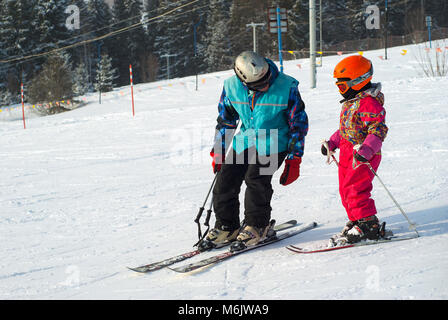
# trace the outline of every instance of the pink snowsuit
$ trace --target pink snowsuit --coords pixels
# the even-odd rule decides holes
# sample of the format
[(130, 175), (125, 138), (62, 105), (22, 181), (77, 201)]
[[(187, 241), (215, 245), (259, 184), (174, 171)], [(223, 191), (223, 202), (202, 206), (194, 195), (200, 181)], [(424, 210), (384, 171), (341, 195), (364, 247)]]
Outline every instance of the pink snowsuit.
[(380, 92), (381, 88), (381, 84), (373, 84), (372, 88), (366, 90), (360, 93), (353, 99), (343, 103), (340, 118), (340, 128), (330, 137), (329, 144), (330, 151), (340, 147), (339, 166), (339, 190), (342, 202), (350, 220), (354, 221), (377, 214), (374, 200), (371, 197), (371, 192), (373, 187), (372, 182), (374, 175), (366, 165), (361, 165), (354, 170), (352, 165), (353, 157), (353, 147), (358, 144), (363, 144), (357, 153), (367, 159), (375, 171), (378, 169), (381, 159), (381, 146), (387, 134), (388, 129), (385, 123), (384, 95)]

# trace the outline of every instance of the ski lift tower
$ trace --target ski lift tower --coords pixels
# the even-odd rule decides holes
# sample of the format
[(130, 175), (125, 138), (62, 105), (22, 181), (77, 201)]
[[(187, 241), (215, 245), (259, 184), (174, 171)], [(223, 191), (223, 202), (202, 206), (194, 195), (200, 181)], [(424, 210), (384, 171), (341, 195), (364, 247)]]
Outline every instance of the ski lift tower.
[(279, 56), (280, 68), (280, 72), (283, 72), (283, 68), (282, 45), (282, 38), (281, 34), (286, 33), (288, 29), (288, 25), (286, 8), (280, 8), (277, 4), (277, 7), (272, 7), (268, 9), (268, 20), (269, 32), (275, 34), (276, 32), (278, 39), (278, 46)]
[(309, 0), (309, 30), (310, 52), (310, 88), (316, 88), (316, 32), (316, 9), (315, 0)]
[(428, 36), (429, 40), (430, 48), (432, 48), (431, 33), (432, 21), (431, 16), (426, 16), (426, 25), (428, 29)]

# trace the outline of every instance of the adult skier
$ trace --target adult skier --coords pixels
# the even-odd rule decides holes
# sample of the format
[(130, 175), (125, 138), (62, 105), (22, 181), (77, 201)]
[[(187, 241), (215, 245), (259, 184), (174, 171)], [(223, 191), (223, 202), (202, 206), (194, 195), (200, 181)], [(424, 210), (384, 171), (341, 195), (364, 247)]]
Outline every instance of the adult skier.
[[(338, 172), (339, 178), (339, 190), (342, 202), (348, 216), (349, 221), (340, 233), (332, 237), (333, 244), (355, 243), (365, 239), (377, 240), (384, 232), (379, 222), (374, 200), (370, 197), (373, 187), (372, 182), (374, 175), (368, 167), (362, 163), (369, 162), (373, 169), (377, 170), (381, 161), (381, 148), (388, 131), (385, 121), (384, 96), (381, 92), (381, 83), (370, 83), (373, 75), (373, 67), (371, 61), (360, 55), (346, 57), (336, 65), (333, 77), (337, 79), (336, 84), (340, 93), (343, 97), (339, 128), (327, 142), (329, 152), (334, 153), (335, 149), (340, 148)], [(322, 144), (322, 154), (327, 156), (327, 148)]]
[[(234, 66), (235, 75), (225, 80), (218, 108), (215, 144), (210, 154), (213, 159), (212, 165), (214, 173), (218, 174), (216, 184), (213, 190), (213, 203), (216, 219), (215, 225), (199, 245), (199, 249), (205, 250), (223, 242), (233, 242), (230, 249), (234, 251), (259, 243), (274, 232), (270, 224), (271, 214), (271, 200), (273, 193), (271, 181), (274, 173), (285, 160), (285, 167), (280, 179), (280, 185), (289, 185), (299, 177), (301, 160), (304, 152), (304, 142), (308, 129), (308, 120), (304, 104), (299, 93), (297, 80), (280, 72), (273, 62), (252, 51), (244, 51), (236, 58)], [(239, 209), (239, 194), (243, 180), (247, 186), (244, 201), (244, 224), (240, 226)], [(240, 130), (233, 136), (238, 126), (240, 120)], [(231, 149), (227, 157), (226, 152), (228, 145)]]

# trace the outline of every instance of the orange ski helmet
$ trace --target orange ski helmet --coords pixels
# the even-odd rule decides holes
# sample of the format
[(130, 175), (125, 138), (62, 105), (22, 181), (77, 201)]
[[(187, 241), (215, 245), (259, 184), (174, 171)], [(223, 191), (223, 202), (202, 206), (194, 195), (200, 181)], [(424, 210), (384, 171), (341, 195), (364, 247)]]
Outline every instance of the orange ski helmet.
[(337, 79), (336, 85), (337, 85), (341, 94), (345, 93), (351, 88), (354, 90), (358, 90), (362, 89), (365, 85), (369, 83), (372, 78), (373, 74), (373, 66), (371, 61), (360, 55), (353, 55), (345, 58), (336, 65), (334, 72), (333, 77)]

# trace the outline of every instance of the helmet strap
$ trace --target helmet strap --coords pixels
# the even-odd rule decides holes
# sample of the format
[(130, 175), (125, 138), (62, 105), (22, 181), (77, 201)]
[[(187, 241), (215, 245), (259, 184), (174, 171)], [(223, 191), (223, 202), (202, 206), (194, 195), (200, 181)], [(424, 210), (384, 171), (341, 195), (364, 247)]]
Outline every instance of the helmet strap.
[(347, 81), (347, 84), (350, 88), (360, 83), (361, 83), (370, 77), (373, 76), (373, 65), (368, 72), (364, 74), (359, 77), (349, 81)]

